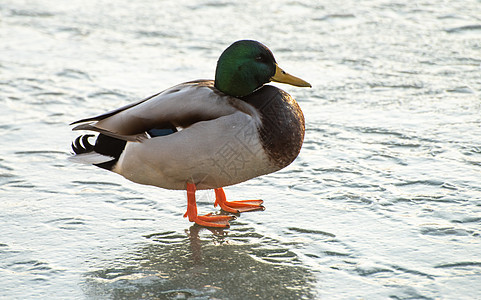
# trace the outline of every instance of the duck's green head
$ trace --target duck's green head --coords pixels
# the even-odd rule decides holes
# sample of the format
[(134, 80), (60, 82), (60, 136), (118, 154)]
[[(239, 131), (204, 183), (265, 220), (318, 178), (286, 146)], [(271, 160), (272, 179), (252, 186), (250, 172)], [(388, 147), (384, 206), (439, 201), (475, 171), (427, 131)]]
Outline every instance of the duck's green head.
[(273, 81), (280, 82), (303, 87), (311, 87), (311, 85), (304, 80), (288, 74), (278, 67), (272, 52), (265, 46), (257, 41), (247, 40), (242, 40), (234, 43), (225, 50), (221, 55), (217, 64), (215, 79), (215, 87), (224, 93), (233, 96), (240, 97), (248, 95), (266, 83)]

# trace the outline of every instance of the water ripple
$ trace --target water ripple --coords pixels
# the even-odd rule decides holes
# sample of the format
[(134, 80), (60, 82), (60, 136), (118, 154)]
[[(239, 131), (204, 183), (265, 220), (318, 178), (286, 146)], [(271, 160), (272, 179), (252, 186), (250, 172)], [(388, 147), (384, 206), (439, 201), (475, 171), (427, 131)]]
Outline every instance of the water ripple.
[(312, 234), (325, 236), (333, 238), (336, 236), (334, 234), (318, 230), (306, 229), (294, 227), (290, 227), (289, 230), (292, 231), (299, 233), (306, 234)]
[(449, 33), (459, 33), (467, 31), (476, 31), (481, 30), (481, 25), (479, 24), (474, 24), (472, 25), (468, 25), (446, 29), (445, 31)]
[(442, 264), (436, 265), (435, 268), (447, 268), (466, 267), (481, 267), (481, 262), (471, 261), (467, 261), (463, 262), (459, 262)]
[(459, 236), (466, 236), (473, 235), (474, 231), (468, 230), (453, 227), (435, 226), (437, 227), (431, 226), (426, 226), (422, 228), (421, 228), (420, 232), (425, 235), (438, 236), (444, 236), (448, 235)]

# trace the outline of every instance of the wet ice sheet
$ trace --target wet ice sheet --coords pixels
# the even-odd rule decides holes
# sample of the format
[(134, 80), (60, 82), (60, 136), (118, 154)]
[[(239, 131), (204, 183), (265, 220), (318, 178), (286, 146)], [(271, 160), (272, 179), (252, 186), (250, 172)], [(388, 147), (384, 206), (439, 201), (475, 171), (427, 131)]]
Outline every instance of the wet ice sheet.
[[(375, 1), (361, 5), (357, 2), (257, 2), (249, 7), (242, 3), (183, 2), (167, 3), (73, 1), (61, 4), (48, 1), (3, 1), (0, 5), (0, 35), (3, 42), (0, 47), (0, 214), (1, 296), (8, 298), (163, 298), (303, 298), (425, 298), (468, 299), (481, 292), (480, 212), (480, 63), (479, 3), (475, 1), (418, 4)], [(257, 39), (270, 47), (282, 68), (311, 82), (312, 90), (281, 86), (298, 100), (306, 116), (307, 135), (300, 157), (286, 170), (225, 189), (229, 199), (263, 198), (267, 209), (263, 212), (244, 214), (224, 233), (199, 232), (182, 218), (185, 208), (185, 194), (137, 185), (105, 171), (68, 162), (69, 144), (76, 134), (69, 131), (68, 122), (115, 108), (186, 80), (212, 78), (219, 53), (234, 40), (243, 38)], [(214, 211), (212, 192), (200, 192), (199, 209), (203, 212)]]

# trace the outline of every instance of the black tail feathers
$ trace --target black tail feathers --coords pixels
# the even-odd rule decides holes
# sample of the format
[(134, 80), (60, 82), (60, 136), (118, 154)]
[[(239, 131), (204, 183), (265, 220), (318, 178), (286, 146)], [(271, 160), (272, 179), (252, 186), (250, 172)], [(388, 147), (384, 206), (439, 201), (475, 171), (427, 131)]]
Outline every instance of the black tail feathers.
[(76, 138), (74, 142), (73, 141), (71, 147), (75, 154), (79, 154), (86, 153), (90, 152), (94, 150), (94, 145), (90, 144), (91, 143), (87, 140), (91, 137), (95, 136), (91, 134), (85, 134), (87, 135), (82, 135)]
[(94, 137), (91, 133), (77, 137), (72, 144), (72, 149), (74, 153), (78, 155), (93, 152), (109, 157), (112, 157), (112, 160), (100, 163), (94, 164), (99, 167), (109, 170), (113, 168), (119, 159), (126, 145), (126, 141), (111, 137), (103, 134), (99, 134), (94, 144), (90, 144), (89, 138)]

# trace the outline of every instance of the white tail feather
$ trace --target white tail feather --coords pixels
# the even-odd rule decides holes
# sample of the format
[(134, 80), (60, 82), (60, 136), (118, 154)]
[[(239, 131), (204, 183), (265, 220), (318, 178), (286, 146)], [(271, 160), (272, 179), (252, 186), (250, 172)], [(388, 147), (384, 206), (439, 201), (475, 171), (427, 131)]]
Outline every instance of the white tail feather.
[(75, 155), (68, 158), (69, 160), (77, 163), (90, 164), (98, 164), (110, 161), (116, 159), (113, 157), (104, 155), (94, 152), (90, 152), (88, 153), (84, 153)]

